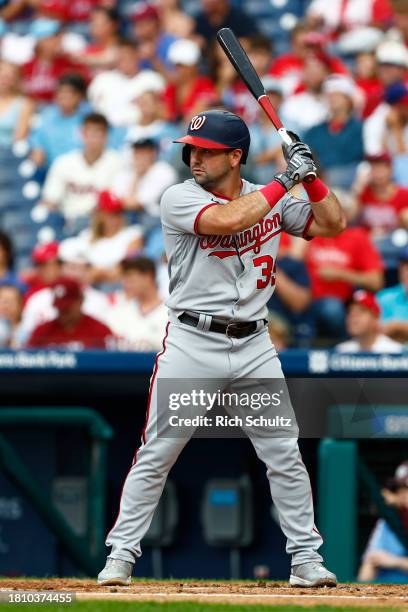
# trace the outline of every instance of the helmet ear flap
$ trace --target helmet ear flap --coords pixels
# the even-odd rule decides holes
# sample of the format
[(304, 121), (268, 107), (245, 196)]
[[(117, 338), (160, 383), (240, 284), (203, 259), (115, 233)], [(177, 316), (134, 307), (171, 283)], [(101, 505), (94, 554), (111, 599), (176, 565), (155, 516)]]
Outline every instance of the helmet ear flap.
[(182, 153), (182, 159), (185, 164), (189, 167), (190, 167), (190, 162), (191, 146), (187, 144), (183, 146)]

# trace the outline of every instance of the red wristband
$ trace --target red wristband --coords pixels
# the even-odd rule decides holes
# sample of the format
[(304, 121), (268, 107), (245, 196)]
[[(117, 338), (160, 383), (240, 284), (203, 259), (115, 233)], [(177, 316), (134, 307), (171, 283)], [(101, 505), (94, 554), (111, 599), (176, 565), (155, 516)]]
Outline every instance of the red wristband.
[(287, 193), (286, 190), (280, 182), (275, 180), (261, 188), (260, 191), (266, 199), (271, 209), (275, 206), (282, 197)]
[(317, 177), (312, 183), (303, 183), (303, 186), (308, 196), (310, 201), (315, 203), (323, 200), (329, 193), (329, 188), (325, 185), (326, 184)]

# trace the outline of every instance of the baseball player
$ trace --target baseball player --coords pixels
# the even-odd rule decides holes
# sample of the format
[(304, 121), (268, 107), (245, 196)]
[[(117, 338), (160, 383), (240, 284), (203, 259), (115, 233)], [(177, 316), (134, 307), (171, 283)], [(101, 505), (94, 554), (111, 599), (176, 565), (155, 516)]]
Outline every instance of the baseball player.
[[(157, 357), (151, 380), (146, 423), (141, 443), (124, 484), (117, 520), (107, 537), (106, 544), (112, 548), (105, 567), (97, 578), (100, 585), (129, 585), (135, 561), (141, 554), (140, 542), (148, 530), (169, 471), (189, 438), (157, 436), (157, 418), (161, 408), (158, 404), (157, 381), (163, 379), (185, 378), (204, 379), (282, 379), (283, 375), (276, 351), (267, 334), (267, 303), (274, 290), (276, 261), (281, 231), (308, 239), (317, 236), (333, 236), (345, 229), (345, 221), (339, 202), (320, 179), (304, 185), (309, 201), (297, 199), (288, 192), (316, 168), (310, 148), (299, 140), (283, 148), (288, 167), (265, 186), (253, 185), (240, 177), (240, 166), (246, 162), (250, 144), (249, 129), (240, 117), (227, 111), (210, 110), (193, 117), (186, 136), (175, 141), (183, 144), (182, 160), (190, 167), (193, 178), (169, 188), (161, 199), (162, 223), (170, 276), (169, 317), (162, 351)], [(292, 560), (290, 585), (307, 587), (336, 585), (336, 576), (325, 568), (318, 551), (323, 541), (315, 526), (310, 481), (298, 449), (297, 436), (273, 437), (264, 430), (259, 436), (247, 431), (258, 456), (266, 465), (272, 498), (279, 514), (281, 527), (287, 539), (286, 549)]]

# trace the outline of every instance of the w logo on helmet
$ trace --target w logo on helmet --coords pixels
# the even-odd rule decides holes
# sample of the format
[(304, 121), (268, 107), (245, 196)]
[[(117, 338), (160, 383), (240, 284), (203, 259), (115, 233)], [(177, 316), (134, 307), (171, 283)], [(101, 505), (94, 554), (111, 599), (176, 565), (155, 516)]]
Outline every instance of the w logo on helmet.
[(197, 115), (192, 118), (190, 125), (190, 130), (193, 131), (199, 130), (202, 127), (206, 120), (206, 116), (204, 115)]

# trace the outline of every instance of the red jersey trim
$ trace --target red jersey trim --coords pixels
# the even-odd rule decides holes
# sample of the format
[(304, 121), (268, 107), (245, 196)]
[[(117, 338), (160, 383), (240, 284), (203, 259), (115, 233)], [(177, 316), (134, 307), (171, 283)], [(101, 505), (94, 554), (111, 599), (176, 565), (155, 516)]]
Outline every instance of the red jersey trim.
[(309, 236), (307, 235), (310, 227), (314, 219), (314, 217), (313, 212), (311, 212), (307, 220), (304, 228), (302, 234), (302, 238), (306, 240), (312, 240), (313, 238), (313, 236)]
[[(168, 322), (166, 327), (166, 331), (163, 340), (163, 348), (161, 352), (156, 355), (154, 367), (150, 385), (148, 398), (146, 418), (144, 426), (142, 433), (142, 440), (143, 444), (146, 444), (146, 431), (150, 415), (151, 399), (154, 385), (157, 374), (158, 368), (158, 362), (160, 357), (165, 353), (166, 349), (166, 343), (170, 322)], [(137, 451), (136, 451), (134, 463), (136, 463), (136, 459)]]
[(193, 230), (196, 235), (200, 235), (198, 231), (198, 224), (201, 217), (204, 212), (209, 208), (213, 206), (217, 206), (221, 204), (214, 202), (204, 206), (198, 213), (196, 216), (194, 223)]
[[(150, 383), (148, 399), (147, 406), (147, 410), (145, 422), (142, 432), (142, 436), (141, 436), (143, 446), (146, 442), (146, 431), (150, 414), (150, 409), (152, 393), (158, 369), (158, 361), (161, 356), (165, 353), (166, 347), (166, 339), (167, 339), (170, 322), (168, 322), (166, 328), (165, 336), (164, 336), (162, 344), (163, 348), (161, 352), (156, 355), (155, 362), (151, 379)], [(118, 520), (121, 508), (121, 504), (123, 495), (123, 491), (125, 483), (130, 472), (136, 463), (139, 448), (136, 449), (131, 465), (125, 478), (123, 482), (122, 487), (120, 498), (119, 507), (118, 513), (114, 523), (110, 531), (114, 529)]]
[(317, 534), (321, 537), (323, 542), (324, 542), (323, 536), (322, 535), (316, 527), (315, 524), (312, 529), (312, 532), (315, 532)]
[[(211, 191), (208, 192), (211, 193), (215, 196), (219, 198), (224, 199), (228, 201), (232, 201), (234, 199), (219, 192)], [(242, 191), (243, 183), (242, 179), (240, 179), (240, 180), (240, 188)], [(241, 195), (237, 197), (242, 197)]]

